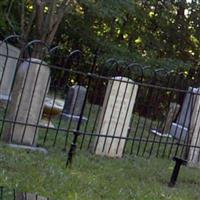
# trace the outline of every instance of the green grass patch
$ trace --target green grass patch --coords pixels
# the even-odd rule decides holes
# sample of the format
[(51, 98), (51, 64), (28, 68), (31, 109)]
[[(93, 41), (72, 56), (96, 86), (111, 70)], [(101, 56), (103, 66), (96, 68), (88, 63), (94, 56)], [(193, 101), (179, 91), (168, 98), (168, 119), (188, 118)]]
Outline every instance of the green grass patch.
[(78, 152), (73, 161), (72, 169), (66, 167), (65, 165), (67, 154), (63, 152), (50, 149), (47, 155), (36, 152), (32, 152), (28, 153), (23, 150), (15, 149), (4, 146), (0, 146), (0, 152), (0, 184), (8, 188), (14, 188), (19, 191), (28, 192), (33, 192), (49, 197), (53, 200), (101, 200), (141, 200), (150, 200), (171, 199), (178, 200), (199, 199), (200, 193), (199, 187), (200, 183), (200, 174), (198, 169), (194, 169), (183, 167), (180, 174), (176, 188), (169, 188), (167, 184), (170, 178), (174, 164), (171, 160), (165, 159), (147, 159), (132, 156), (121, 159), (112, 159), (96, 156), (86, 152)]
[[(0, 185), (4, 186), (8, 189), (6, 198), (1, 200), (12, 200), (11, 193), (14, 187), (18, 191), (36, 193), (43, 196), (50, 197), (51, 200), (143, 200), (156, 200), (165, 199), (178, 200), (199, 199), (200, 193), (199, 189), (200, 181), (200, 174), (198, 169), (182, 168), (176, 187), (172, 189), (167, 186), (169, 180), (173, 169), (174, 164), (171, 160), (166, 158), (182, 152), (182, 148), (177, 149), (177, 145), (171, 138), (163, 138), (155, 136), (150, 132), (151, 128), (156, 128), (159, 122), (140, 117), (136, 114), (133, 115), (129, 137), (126, 144), (125, 151), (125, 157), (121, 159), (111, 159), (90, 154), (87, 150), (90, 144), (94, 141), (98, 118), (100, 109), (96, 106), (91, 107), (88, 103), (84, 115), (88, 118), (87, 122), (82, 124), (80, 130), (92, 135), (80, 135), (78, 141), (78, 151), (73, 161), (72, 169), (66, 168), (67, 153), (73, 138), (73, 129), (76, 129), (77, 123), (64, 120), (60, 121), (58, 117), (51, 119), (57, 129), (61, 128), (65, 131), (40, 128), (39, 131), (38, 145), (48, 149), (49, 153), (46, 155), (36, 152), (32, 152), (28, 153), (24, 150), (10, 148), (2, 144), (0, 146)], [(66, 152), (60, 151), (66, 147)], [(156, 156), (165, 158), (158, 158), (152, 158)], [(150, 159), (141, 158), (143, 157), (150, 157)], [(136, 157), (137, 153), (140, 157)]]

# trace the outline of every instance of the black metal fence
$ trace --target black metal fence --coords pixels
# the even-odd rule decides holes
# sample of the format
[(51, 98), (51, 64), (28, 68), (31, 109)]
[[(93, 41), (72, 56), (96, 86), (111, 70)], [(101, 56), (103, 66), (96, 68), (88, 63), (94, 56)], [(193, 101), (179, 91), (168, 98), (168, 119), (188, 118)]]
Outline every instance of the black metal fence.
[(57, 47), (50, 49), (40, 41), (33, 41), (25, 45), (20, 50), (9, 44), (21, 43), (18, 36), (11, 36), (2, 41), (0, 48), (1, 79), (0, 92), (0, 105), (1, 137), (3, 141), (13, 146), (17, 145), (23, 148), (44, 150), (52, 147), (68, 151), (68, 165), (71, 161), (76, 148), (90, 151), (99, 155), (104, 155), (112, 157), (120, 157), (126, 154), (132, 154), (147, 157), (153, 156), (160, 157), (176, 157), (189, 161), (194, 165), (199, 165), (200, 159), (199, 147), (200, 149), (199, 133), (200, 119), (199, 114), (200, 106), (199, 71), (195, 69), (188, 71), (168, 71), (164, 69), (153, 69), (152, 67), (110, 59), (103, 62), (98, 62), (98, 51), (92, 57), (85, 57), (81, 51), (75, 50), (66, 56), (62, 56), (62, 50)]

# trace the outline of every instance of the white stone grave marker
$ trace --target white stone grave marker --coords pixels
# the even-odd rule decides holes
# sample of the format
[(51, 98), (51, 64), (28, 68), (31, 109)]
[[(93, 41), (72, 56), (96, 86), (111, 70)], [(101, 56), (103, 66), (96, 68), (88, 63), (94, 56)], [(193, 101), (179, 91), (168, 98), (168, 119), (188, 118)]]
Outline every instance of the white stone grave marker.
[(193, 108), (191, 120), (189, 135), (190, 133), (190, 144), (191, 146), (189, 150), (188, 161), (190, 166), (200, 167), (200, 88), (193, 88), (192, 92), (193, 91), (194, 92), (192, 101), (193, 103)]
[[(94, 150), (95, 154), (100, 155), (105, 155), (111, 157), (122, 157), (123, 152), (126, 140), (122, 138), (127, 137), (131, 118), (134, 105), (137, 93), (138, 87), (133, 81), (125, 77), (115, 77), (109, 81), (106, 92), (98, 126), (97, 133), (101, 135), (106, 135), (104, 136), (97, 136), (95, 142), (94, 146)], [(109, 135), (111, 137), (105, 137)], [(115, 136), (117, 138), (111, 138)]]

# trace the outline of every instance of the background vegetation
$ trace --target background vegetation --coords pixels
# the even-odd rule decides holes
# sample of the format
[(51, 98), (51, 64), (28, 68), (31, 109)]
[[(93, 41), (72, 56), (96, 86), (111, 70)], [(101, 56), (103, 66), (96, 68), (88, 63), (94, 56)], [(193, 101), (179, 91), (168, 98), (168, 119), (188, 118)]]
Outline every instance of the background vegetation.
[[(154, 67), (164, 67), (169, 69), (191, 67), (197, 67), (200, 56), (200, 43), (199, 39), (200, 31), (200, 5), (199, 0), (193, 0), (189, 1), (183, 0), (172, 0), (168, 1), (158, 0), (75, 0), (62, 1), (56, 0), (49, 1), (32, 0), (2, 0), (0, 3), (0, 24), (2, 38), (12, 33), (21, 34), (26, 40), (37, 39), (42, 39), (48, 42), (52, 45), (61, 43), (64, 53), (74, 49), (79, 49), (89, 53), (89, 54), (98, 48), (102, 56), (108, 58), (113, 57), (119, 59), (124, 59), (148, 64)], [(58, 26), (55, 31), (51, 20), (48, 19), (57, 19), (60, 14), (62, 14), (60, 21), (56, 21)], [(39, 9), (42, 10), (44, 22), (38, 25)], [(54, 37), (48, 39), (52, 29), (55, 33)], [(64, 11), (60, 9), (65, 7)], [(45, 38), (43, 34), (47, 34)], [(46, 21), (50, 22), (46, 24)]]

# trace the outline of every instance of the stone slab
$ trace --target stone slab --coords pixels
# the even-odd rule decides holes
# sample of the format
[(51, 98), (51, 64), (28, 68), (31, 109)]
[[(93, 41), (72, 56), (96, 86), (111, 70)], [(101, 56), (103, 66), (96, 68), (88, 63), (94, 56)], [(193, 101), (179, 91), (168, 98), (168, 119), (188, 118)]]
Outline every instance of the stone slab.
[(14, 78), (14, 77), (16, 70), (18, 59), (20, 54), (20, 50), (12, 45), (4, 43), (1, 43), (0, 48), (0, 78), (1, 82), (0, 87), (0, 95), (2, 95), (9, 96)]
[(133, 81), (125, 77), (115, 77), (107, 83), (108, 84), (104, 101), (100, 116), (100, 119), (98, 125), (97, 132), (100, 136), (96, 137), (94, 145), (94, 150), (95, 154), (99, 155), (103, 155), (111, 157), (122, 157), (125, 144), (126, 140), (121, 138), (126, 138), (128, 134), (129, 127), (135, 101), (137, 93), (138, 87)]
[(8, 105), (8, 109), (6, 114), (5, 119), (13, 122), (5, 122), (3, 132), (3, 140), (9, 143), (21, 144), (23, 145), (36, 146), (37, 142), (37, 137), (38, 127), (37, 127), (40, 121), (43, 111), (43, 106), (45, 97), (48, 90), (50, 79), (50, 69), (43, 61), (43, 65), (40, 60), (31, 58), (33, 59), (25, 61), (21, 64), (16, 74), (16, 77), (14, 81), (14, 85), (12, 93), (12, 97)]

